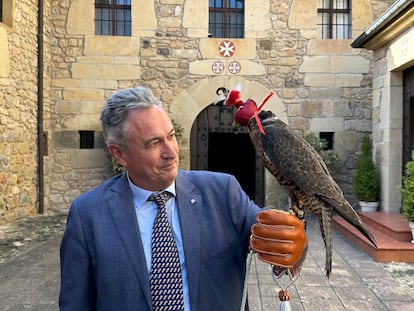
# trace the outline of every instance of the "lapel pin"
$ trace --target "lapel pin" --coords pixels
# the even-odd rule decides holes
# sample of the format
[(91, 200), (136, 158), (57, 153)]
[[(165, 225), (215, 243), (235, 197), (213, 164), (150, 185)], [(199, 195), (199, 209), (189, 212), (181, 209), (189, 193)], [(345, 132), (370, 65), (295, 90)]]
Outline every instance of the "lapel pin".
[(196, 202), (196, 201), (193, 197), (191, 200), (190, 198), (190, 203), (193, 204), (197, 203)]

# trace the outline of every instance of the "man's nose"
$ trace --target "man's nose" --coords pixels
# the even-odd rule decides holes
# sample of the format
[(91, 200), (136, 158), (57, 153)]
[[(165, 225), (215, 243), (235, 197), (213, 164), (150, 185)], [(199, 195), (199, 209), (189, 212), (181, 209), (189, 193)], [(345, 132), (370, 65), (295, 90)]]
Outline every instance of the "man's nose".
[(162, 145), (162, 155), (165, 157), (175, 157), (177, 153), (176, 150), (176, 146), (175, 142), (171, 142), (166, 140)]

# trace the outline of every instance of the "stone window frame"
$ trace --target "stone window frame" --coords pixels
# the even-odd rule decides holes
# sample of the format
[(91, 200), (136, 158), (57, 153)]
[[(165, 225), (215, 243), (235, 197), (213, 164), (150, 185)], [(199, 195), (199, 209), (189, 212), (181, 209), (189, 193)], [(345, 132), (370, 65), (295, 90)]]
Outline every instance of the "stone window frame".
[[(132, 36), (132, 9), (131, 0), (113, 0), (105, 1), (95, 0), (95, 35), (114, 36)], [(104, 19), (103, 14), (105, 11), (110, 15), (107, 20)]]
[(1, 12), (0, 21), (0, 25), (4, 25), (10, 28), (13, 28), (14, 24), (15, 14), (15, 0), (0, 0)]
[[(245, 0), (209, 0), (209, 32), (208, 36), (215, 38), (219, 37), (222, 38), (244, 38), (245, 16)], [(217, 23), (215, 18), (221, 15), (223, 16), (223, 20), (222, 27), (217, 27)], [(212, 32), (212, 27), (221, 31), (221, 33), (217, 35), (217, 30)], [(235, 31), (230, 30), (234, 27)], [(236, 34), (232, 34), (233, 31)], [(213, 22), (213, 18), (215, 19)]]
[(317, 9), (318, 21), (317, 27), (318, 35), (321, 39), (336, 39), (343, 40), (350, 39), (352, 31), (351, 0), (318, 0), (318, 5)]

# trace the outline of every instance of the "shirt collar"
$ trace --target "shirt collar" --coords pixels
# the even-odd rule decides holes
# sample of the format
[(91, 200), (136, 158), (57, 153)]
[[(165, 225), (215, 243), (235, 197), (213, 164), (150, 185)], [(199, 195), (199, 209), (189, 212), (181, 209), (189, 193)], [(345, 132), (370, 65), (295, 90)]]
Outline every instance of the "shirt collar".
[(169, 186), (164, 189), (160, 191), (156, 192), (149, 191), (137, 186), (133, 183), (129, 177), (128, 173), (127, 176), (129, 184), (133, 197), (133, 199), (135, 203), (138, 208), (144, 205), (152, 193), (158, 193), (163, 191), (167, 191), (169, 192), (174, 196), (176, 196), (175, 183), (175, 181)]

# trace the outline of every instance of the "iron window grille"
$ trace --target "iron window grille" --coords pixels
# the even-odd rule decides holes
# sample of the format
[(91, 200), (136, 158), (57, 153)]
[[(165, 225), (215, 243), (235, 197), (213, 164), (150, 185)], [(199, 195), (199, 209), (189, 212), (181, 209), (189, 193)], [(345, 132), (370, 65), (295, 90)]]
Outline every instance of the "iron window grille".
[(94, 131), (79, 131), (80, 145), (80, 149), (93, 149), (94, 147)]
[(95, 35), (120, 36), (131, 36), (131, 0), (95, 0)]
[(318, 0), (318, 7), (317, 11), (318, 15), (318, 36), (323, 39), (349, 39), (351, 36), (351, 0)]
[(244, 38), (244, 0), (209, 0), (209, 37), (218, 38)]

